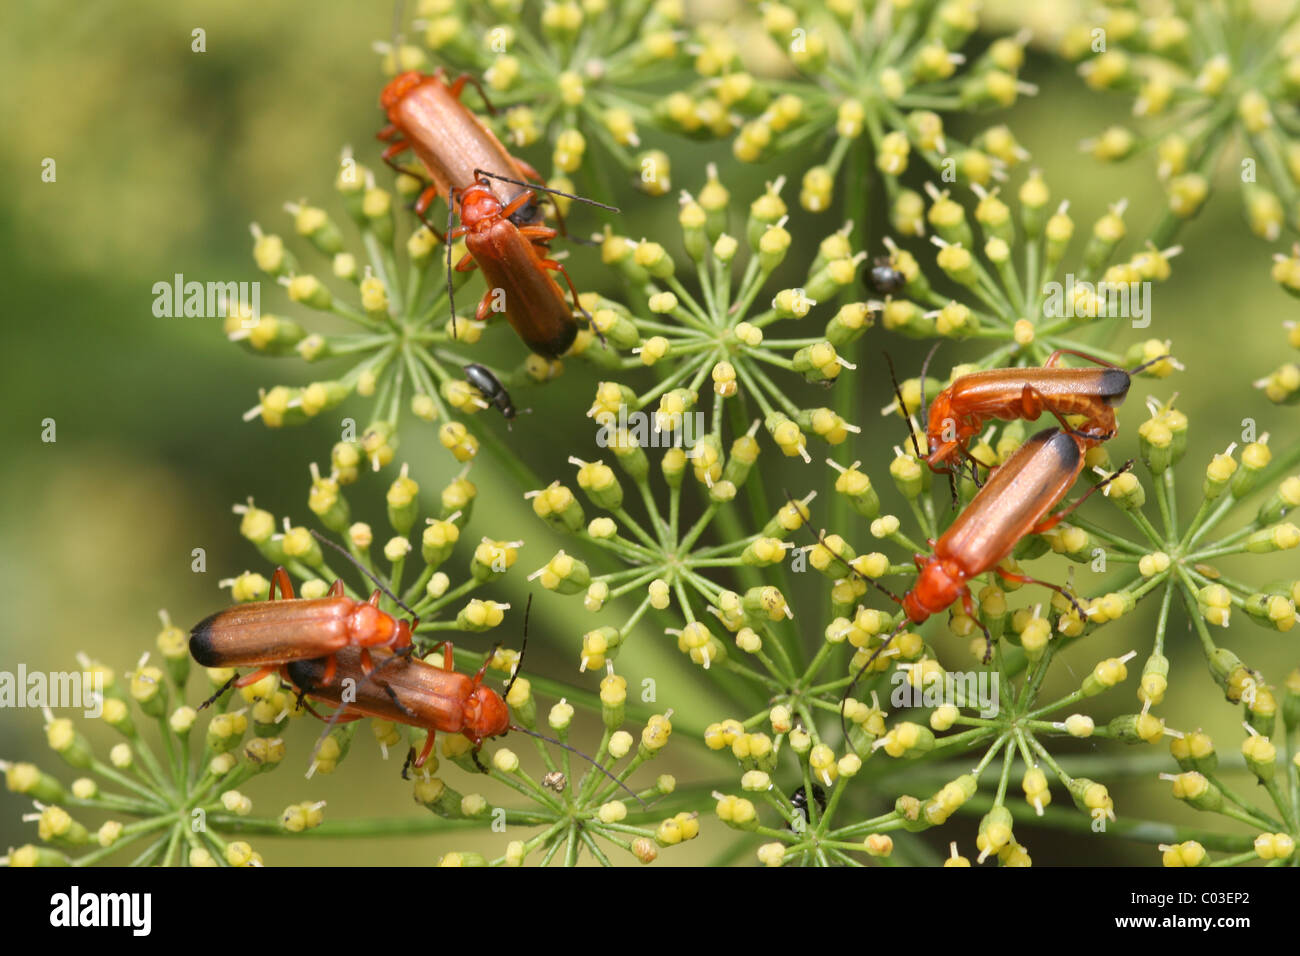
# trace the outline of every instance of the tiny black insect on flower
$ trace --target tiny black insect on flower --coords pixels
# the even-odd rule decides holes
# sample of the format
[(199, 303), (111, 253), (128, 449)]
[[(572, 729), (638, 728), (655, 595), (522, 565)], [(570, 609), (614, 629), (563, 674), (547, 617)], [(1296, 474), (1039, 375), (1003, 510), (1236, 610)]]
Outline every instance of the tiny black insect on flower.
[(484, 366), (477, 364), (469, 364), (464, 367), (466, 380), (483, 394), (484, 398), (497, 408), (507, 421), (514, 419), (517, 413), (510, 395), (496, 376)]
[[(806, 822), (808, 818), (808, 797), (804, 786), (800, 786), (791, 795), (790, 800), (796, 811)], [(812, 787), (813, 797), (819, 809), (819, 813), (824, 811), (826, 806), (826, 798), (824, 788), (814, 783)], [(789, 830), (794, 828), (790, 825)]]
[(888, 257), (877, 257), (871, 267), (864, 275), (864, 285), (870, 290), (882, 295), (890, 295), (895, 294), (902, 290), (906, 282), (905, 276), (891, 265)]

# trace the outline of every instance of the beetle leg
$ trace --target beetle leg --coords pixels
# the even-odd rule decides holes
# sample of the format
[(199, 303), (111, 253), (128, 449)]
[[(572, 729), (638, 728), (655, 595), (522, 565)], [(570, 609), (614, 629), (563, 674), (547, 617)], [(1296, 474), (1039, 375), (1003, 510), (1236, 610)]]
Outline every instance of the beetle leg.
[(1131, 469), (1134, 464), (1134, 459), (1129, 459), (1123, 466), (1088, 490), (1085, 494), (1065, 508), (1047, 517), (1030, 529), (1029, 534), (1038, 534), (1051, 529), (1083, 503), (1093, 493), (1106, 486), (1120, 475)]
[(474, 86), (480, 95), (490, 115), (495, 116), (497, 112), (495, 108), (477, 78), (468, 73), (462, 73), (448, 87), (449, 91), (453, 97), (459, 99), (464, 87), (468, 83)]
[(206, 709), (236, 683), (238, 675), (234, 675), (228, 680), (207, 699), (199, 705), (198, 710)]
[(435, 731), (429, 728), (424, 746), (419, 755), (413, 763), (414, 769), (419, 769), (423, 767), (433, 748), (436, 736)]
[[(398, 139), (390, 143), (382, 152), (381, 157), (385, 163), (398, 172), (406, 172), (395, 160), (396, 157), (410, 148), (410, 143), (403, 139)], [(382, 133), (390, 131), (395, 135), (397, 130), (390, 126), (377, 137), (382, 140), (389, 139)]]
[(273, 574), (267, 600), (274, 600), (277, 586), (282, 599), (293, 599), (295, 595), (291, 580), (286, 570), (282, 567), (278, 567)]
[(502, 642), (498, 642), (488, 654), (483, 663), (473, 677), (473, 682), (476, 686), (482, 683), (483, 678), (491, 662), (495, 656), (496, 652), (502, 646)]
[(550, 259), (542, 259), (539, 264), (546, 268), (559, 272), (564, 278), (570, 290), (575, 306), (582, 315), (590, 322), (592, 317), (581, 304), (575, 287), (569, 274), (562, 264), (557, 261)]
[(1066, 598), (1071, 604), (1082, 620), (1087, 621), (1087, 613), (1074, 596), (1061, 586), (1020, 573), (1009, 571), (999, 566), (994, 566), (994, 571), (1005, 580), (1023, 584), (1036, 584), (1051, 589)]
[(516, 165), (524, 175), (524, 177), (540, 184), (544, 183), (544, 179), (541, 175), (535, 168), (525, 161), (516, 157), (512, 157), (515, 161)]
[(417, 715), (409, 708), (400, 701), (392, 687), (387, 683), (381, 683), (379, 684), (396, 707), (403, 712), (404, 715), (412, 719), (416, 719)]
[(437, 186), (431, 182), (422, 191), (410, 208), (420, 220), (424, 227), (441, 242), (445, 242), (446, 238), (444, 233), (431, 223), (425, 214), (438, 194)]
[(482, 746), (482, 742), (478, 741), (471, 751), (471, 756), (474, 763), (481, 773), (485, 774), (489, 773), (488, 769), (484, 766), (480, 759), (479, 754)]
[(983, 656), (982, 663), (987, 664), (992, 660), (994, 644), (991, 634), (976, 612), (971, 594), (968, 588), (963, 587), (960, 593), (961, 602), (965, 612), (980, 628), (984, 636), (986, 643), (985, 651)]
[(1028, 420), (1036, 420), (1043, 410), (1044, 402), (1042, 394), (1032, 385), (1027, 383), (1022, 387), (1020, 400), (1022, 416)]
[(342, 597), (344, 592), (343, 583), (341, 579), (336, 579), (329, 589), (328, 594), (329, 597)]
[(360, 651), (359, 656), (359, 661), (364, 675), (370, 676), (374, 668), (371, 656), (367, 647), (363, 647)]
[(233, 686), (241, 688), (253, 684), (267, 676), (274, 674), (277, 670), (279, 664), (274, 664), (260, 669), (233, 680)]
[(335, 656), (331, 654), (326, 659), (325, 669), (319, 686), (327, 686), (332, 684), (336, 675), (337, 665), (337, 660)]
[[(518, 228), (520, 235), (535, 243), (547, 244), (558, 235), (557, 230), (542, 225), (529, 225)], [(549, 268), (555, 268), (558, 266), (551, 261), (547, 260), (542, 263)], [(516, 199), (512, 206), (519, 201)]]

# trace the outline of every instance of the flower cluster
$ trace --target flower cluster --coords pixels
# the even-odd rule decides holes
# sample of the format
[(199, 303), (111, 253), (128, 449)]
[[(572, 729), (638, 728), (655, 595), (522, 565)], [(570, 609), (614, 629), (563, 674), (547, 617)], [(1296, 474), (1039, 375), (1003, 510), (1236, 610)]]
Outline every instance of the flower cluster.
[(1151, 131), (1136, 133), (1122, 125), (1111, 126), (1083, 145), (1098, 159), (1115, 162), (1149, 150), (1156, 154), (1157, 172), (1168, 199), (1166, 216), (1152, 234), (1157, 244), (1168, 241), (1184, 221), (1193, 217), (1209, 197), (1215, 171), (1229, 166), (1238, 173), (1246, 218), (1253, 233), (1271, 242), (1285, 229), (1300, 230), (1300, 117), (1293, 104), (1300, 89), (1300, 6), (1293, 2), (1232, 10), (1222, 5), (1170, 0), (1152, 5), (1126, 0), (1095, 7), (1067, 31), (1060, 44), (1063, 56), (1079, 63), (1079, 72), (1091, 90), (1121, 92), (1133, 98), (1132, 114)]
[[(522, 0), (471, 3), (460, 0), (423, 0), (418, 7), (421, 40), (440, 63), (481, 77), (489, 108), (499, 114), (493, 122), (505, 142), (516, 149), (549, 144), (553, 188), (573, 191), (573, 177), (581, 175), (591, 187), (592, 148), (611, 158), (630, 182), (651, 195), (663, 195), (670, 189), (670, 159), (662, 149), (641, 149), (644, 127), (662, 125), (647, 100), (653, 89), (678, 87), (690, 79), (681, 0), (548, 2), (534, 15)], [(429, 69), (429, 58), (420, 46), (403, 45), (398, 59), (402, 69)], [(384, 66), (392, 73), (394, 59), (389, 55)], [(390, 55), (391, 43), (380, 48)]]
[[(812, 212), (832, 208), (835, 179), (848, 166), (849, 207), (857, 215), (865, 212), (869, 188), (863, 169), (878, 173), (894, 208), (904, 215), (920, 198), (899, 183), (916, 154), (932, 174), (945, 181), (988, 186), (1028, 156), (1005, 125), (991, 126), (967, 145), (945, 132), (942, 114), (1010, 106), (1034, 88), (1018, 79), (1028, 34), (995, 40), (973, 64), (960, 51), (979, 26), (978, 4), (972, 0), (943, 0), (939, 2), (862, 4), (848, 0), (826, 4), (795, 0), (761, 4), (761, 25), (779, 52), (780, 70), (796, 72), (796, 80), (755, 80), (741, 69), (734, 44), (720, 30), (696, 60), (696, 70), (713, 80), (710, 92), (724, 107), (753, 115), (740, 126), (732, 146), (736, 158), (749, 163), (788, 153), (815, 154), (830, 139), (830, 153), (804, 173), (800, 204)], [(677, 93), (666, 102), (666, 112), (688, 133), (711, 98), (696, 102), (688, 93)]]

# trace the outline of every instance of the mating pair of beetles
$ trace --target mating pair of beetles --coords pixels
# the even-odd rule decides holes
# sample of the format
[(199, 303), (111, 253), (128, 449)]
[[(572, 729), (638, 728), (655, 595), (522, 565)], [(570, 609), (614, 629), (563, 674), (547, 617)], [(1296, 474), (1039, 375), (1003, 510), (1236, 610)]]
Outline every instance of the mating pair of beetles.
[[(1087, 497), (1053, 515), (1083, 469), (1087, 450), (1116, 435), (1115, 408), (1127, 397), (1132, 375), (1169, 356), (1163, 356), (1130, 371), (1082, 353), (1059, 349), (1042, 367), (991, 369), (959, 377), (936, 397), (925, 418), (929, 454), (922, 453), (914, 433), (912, 439), (917, 458), (939, 473), (956, 474), (969, 462), (977, 476), (981, 464), (971, 455), (968, 445), (989, 420), (1036, 419), (1047, 410), (1061, 423), (1034, 435), (996, 469), (941, 537), (930, 541), (931, 553), (915, 555), (918, 577), (902, 598), (853, 569), (851, 574), (862, 578), (902, 606), (904, 617), (858, 672), (845, 695), (846, 699), (864, 672), (908, 624), (919, 624), (960, 600), (965, 611), (986, 635), (986, 655), (992, 655), (992, 636), (976, 614), (968, 585), (972, 579), (991, 570), (1007, 581), (1041, 584), (1063, 595), (1083, 617), (1084, 611), (1065, 589), (1000, 566), (1024, 537), (1052, 529)], [(1094, 363), (1095, 368), (1065, 368), (1058, 361), (1067, 353)], [(1089, 495), (1132, 466), (1132, 460), (1088, 491)], [(1065, 417), (1080, 416), (1083, 422), (1072, 426)], [(899, 409), (906, 408), (899, 393)]]

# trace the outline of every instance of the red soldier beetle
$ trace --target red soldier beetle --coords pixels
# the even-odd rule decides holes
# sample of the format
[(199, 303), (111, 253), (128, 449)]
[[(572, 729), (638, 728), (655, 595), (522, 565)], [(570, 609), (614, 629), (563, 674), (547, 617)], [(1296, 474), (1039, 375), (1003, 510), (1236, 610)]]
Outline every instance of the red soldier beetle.
[[(372, 575), (377, 588), (366, 602), (345, 596), (341, 579), (335, 580), (325, 598), (297, 599), (287, 571), (281, 566), (273, 574), (266, 601), (239, 604), (208, 616), (192, 629), (189, 645), (191, 656), (203, 667), (256, 667), (256, 671), (229, 680), (199, 707), (207, 707), (229, 688), (249, 686), (291, 662), (318, 659), (323, 662), (322, 684), (333, 683), (339, 651), (356, 648), (359, 665), (367, 674), (372, 670), (371, 649), (384, 648), (405, 655), (413, 650), (412, 635), (419, 623), (418, 617)], [(411, 614), (411, 621), (398, 620), (377, 606), (381, 592)], [(313, 530), (313, 536), (349, 557), (346, 551)], [(281, 600), (274, 599), (278, 588)]]
[[(328, 718), (310, 712), (330, 723), (370, 717), (424, 729), (428, 733), (418, 757), (412, 747), (402, 771), (404, 779), (408, 768), (421, 769), (429, 759), (438, 732), (463, 734), (474, 746), (472, 756), (479, 769), (486, 772), (477, 755), (486, 739), (517, 731), (556, 745), (581, 756), (645, 807), (645, 802), (620, 779), (583, 752), (562, 741), (510, 722), (507, 700), (526, 651), (531, 595), (525, 611), (524, 637), (519, 660), (503, 693), (499, 694), (482, 682), (495, 649), (472, 677), (455, 671), (451, 642), (443, 642), (443, 667), (437, 667), (417, 658), (395, 654), (385, 658), (367, 674), (360, 666), (360, 650), (349, 646), (338, 653), (340, 681), (328, 684), (321, 680), (325, 666), (320, 659), (294, 661), (285, 667), (285, 677), (299, 690), (299, 694), (329, 703), (339, 709)], [(350, 679), (356, 695), (344, 702), (343, 683)]]
[[(451, 643), (443, 642), (443, 667), (437, 667), (414, 657), (404, 660), (402, 655), (387, 656), (368, 672), (360, 663), (360, 650), (349, 646), (338, 652), (337, 680), (326, 680), (328, 664), (323, 658), (290, 661), (284, 668), (285, 676), (302, 694), (342, 708), (330, 721), (348, 721), (366, 716), (428, 729), (424, 748), (412, 765), (421, 769), (433, 748), (436, 732), (461, 733), (478, 748), (486, 738), (503, 735), (511, 728), (508, 710), (503, 697), (482, 682), (491, 656), (472, 677), (455, 671)], [(356, 697), (344, 701), (344, 686), (350, 680)]]
[[(542, 225), (517, 226), (509, 217), (531, 200), (533, 188), (562, 195), (617, 212), (616, 207), (542, 187), (534, 187), (504, 205), (490, 188), (488, 179), (506, 179), (481, 169), (475, 169), (476, 183), (461, 191), (453, 189), (453, 199), (448, 218), (447, 247), (448, 290), (454, 324), (455, 320), (451, 243), (464, 235), (468, 252), (453, 268), (464, 273), (478, 267), (483, 272), (488, 288), (476, 310), (475, 320), (482, 321), (501, 305), (512, 328), (532, 351), (549, 358), (557, 358), (570, 348), (580, 327), (574, 317), (574, 308), (590, 322), (590, 316), (579, 301), (572, 279), (561, 263), (549, 257), (546, 244), (557, 235), (556, 230)], [(563, 274), (573, 300), (572, 310), (550, 272)], [(452, 215), (457, 204), (460, 208), (461, 225), (451, 229)]]
[(525, 180), (542, 183), (541, 175), (530, 165), (509, 153), (497, 137), (460, 99), (466, 83), (475, 85), (490, 113), (496, 113), (479, 83), (469, 74), (463, 74), (447, 84), (445, 68), (439, 67), (431, 75), (412, 70), (400, 73), (386, 84), (379, 99), (390, 123), (376, 137), (389, 144), (381, 154), (385, 162), (399, 172), (411, 173), (396, 162), (396, 158), (408, 150), (414, 152), (430, 181), (412, 207), (431, 232), (443, 238), (423, 216), (437, 196), (451, 205), (453, 192), (461, 192), (478, 182), (478, 170), (491, 170), (505, 181), (525, 186), (525, 191), (497, 197), (504, 206), (524, 194), (528, 200), (512, 208), (508, 216), (518, 226), (541, 224), (543, 215), (534, 195), (527, 191)]
[[(929, 453), (924, 459), (934, 472), (952, 472), (952, 460), (960, 456), (973, 461), (966, 447), (989, 419), (1036, 419), (1046, 410), (1055, 416), (1064, 430), (1076, 438), (1085, 450), (1112, 438), (1118, 431), (1114, 409), (1124, 402), (1129, 390), (1132, 376), (1170, 356), (1162, 356), (1129, 371), (1085, 352), (1058, 348), (1042, 366), (983, 370), (960, 376), (933, 400), (925, 420)], [(1068, 368), (1057, 365), (1061, 355), (1071, 355), (1095, 364), (1098, 368)], [(1080, 415), (1086, 420), (1076, 427), (1067, 423), (1065, 416)]]
[(986, 663), (991, 657), (994, 641), (977, 615), (969, 589), (969, 581), (991, 570), (1007, 581), (1038, 584), (1056, 591), (1070, 601), (1082, 618), (1087, 615), (1076, 599), (1060, 586), (1000, 567), (1022, 538), (1051, 529), (1092, 494), (1132, 466), (1132, 460), (1094, 486), (1071, 506), (1053, 515), (1052, 510), (1065, 497), (1084, 466), (1084, 447), (1073, 435), (1054, 427), (1040, 432), (1028, 439), (989, 479), (951, 525), (936, 539), (930, 540), (931, 553), (914, 556), (919, 573), (912, 587), (901, 598), (851, 567), (851, 572), (874, 586), (902, 607), (905, 616), (856, 674), (845, 693), (846, 699), (865, 671), (907, 625), (921, 623), (960, 600), (965, 613), (983, 630), (986, 642)]

